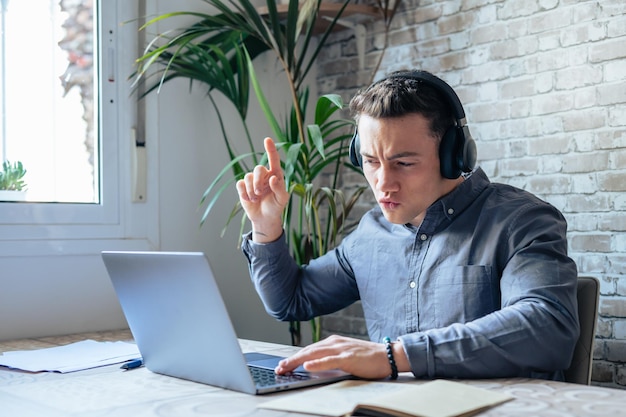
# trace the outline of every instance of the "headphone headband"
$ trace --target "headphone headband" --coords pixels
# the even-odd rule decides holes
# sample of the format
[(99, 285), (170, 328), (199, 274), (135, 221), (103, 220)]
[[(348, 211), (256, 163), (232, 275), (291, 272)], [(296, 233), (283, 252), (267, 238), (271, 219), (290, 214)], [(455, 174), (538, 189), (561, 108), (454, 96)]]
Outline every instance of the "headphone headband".
[(426, 71), (420, 70), (414, 70), (416, 71), (397, 72), (383, 79), (401, 78), (414, 80), (423, 82), (434, 88), (445, 96), (448, 103), (459, 126), (466, 126), (466, 118), (464, 109), (458, 96), (454, 89), (448, 84), (440, 78)]

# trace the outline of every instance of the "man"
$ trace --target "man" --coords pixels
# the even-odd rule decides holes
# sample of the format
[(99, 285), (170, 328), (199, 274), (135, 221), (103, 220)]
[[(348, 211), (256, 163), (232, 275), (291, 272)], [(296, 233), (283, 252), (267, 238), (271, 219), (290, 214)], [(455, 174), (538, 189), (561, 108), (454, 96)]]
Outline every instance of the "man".
[[(525, 191), (505, 185), (491, 183), (482, 169), (474, 169), (475, 149), (460, 101), (450, 86), (427, 71), (397, 72), (358, 93), (349, 103), (358, 127), (351, 148), (351, 160), (361, 167), (379, 205), (364, 215), (355, 231), (345, 237), (336, 249), (300, 268), (291, 257), (283, 235), (281, 214), (288, 201), (279, 155), (271, 138), (264, 142), (270, 166), (258, 166), (237, 184), (240, 201), (252, 225), (252, 232), (245, 237), (242, 249), (249, 260), (252, 279), (268, 313), (281, 320), (304, 320), (336, 311), (361, 299), (371, 342), (333, 335), (280, 362), (275, 372), (283, 374), (302, 364), (311, 371), (339, 368), (362, 378), (396, 377), (397, 372), (410, 371), (417, 377), (446, 377), (475, 378), (516, 376), (561, 379), (570, 362), (579, 331), (576, 298), (577, 267), (567, 255), (566, 221), (557, 209)], [(381, 343), (388, 336), (393, 342)]]

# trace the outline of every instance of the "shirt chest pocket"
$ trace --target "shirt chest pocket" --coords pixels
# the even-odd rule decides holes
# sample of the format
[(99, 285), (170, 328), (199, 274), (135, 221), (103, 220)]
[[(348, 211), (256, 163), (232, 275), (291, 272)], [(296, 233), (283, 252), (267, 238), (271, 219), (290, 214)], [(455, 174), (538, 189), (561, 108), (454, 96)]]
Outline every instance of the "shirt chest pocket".
[(484, 316), (492, 312), (500, 309), (500, 290), (498, 280), (492, 276), (492, 268), (488, 265), (470, 265), (439, 268), (430, 278), (424, 296), (427, 296), (426, 304), (431, 306), (432, 320), (428, 320), (436, 327), (442, 327), (457, 323), (465, 323)]

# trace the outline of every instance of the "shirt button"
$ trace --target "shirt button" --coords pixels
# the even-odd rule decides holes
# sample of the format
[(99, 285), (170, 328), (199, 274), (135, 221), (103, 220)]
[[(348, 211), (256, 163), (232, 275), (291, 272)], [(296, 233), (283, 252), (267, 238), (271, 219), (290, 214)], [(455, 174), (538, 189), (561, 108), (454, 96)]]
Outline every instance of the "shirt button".
[(411, 289), (415, 288), (416, 287), (416, 283), (413, 281), (411, 281), (409, 285)]
[(421, 234), (420, 236), (420, 240), (424, 241), (428, 239), (428, 236), (425, 234)]
[(450, 215), (454, 214), (454, 210), (453, 208), (449, 208), (447, 211), (448, 214)]

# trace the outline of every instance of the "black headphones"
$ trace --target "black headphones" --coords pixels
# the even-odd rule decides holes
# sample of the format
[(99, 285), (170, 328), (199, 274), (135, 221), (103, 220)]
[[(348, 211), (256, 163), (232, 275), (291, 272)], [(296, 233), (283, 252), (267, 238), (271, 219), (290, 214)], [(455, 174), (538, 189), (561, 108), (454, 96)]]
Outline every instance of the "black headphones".
[[(417, 80), (425, 83), (439, 91), (447, 100), (453, 112), (456, 124), (448, 129), (443, 136), (439, 147), (440, 167), (442, 177), (450, 179), (456, 179), (464, 172), (471, 172), (475, 167), (477, 156), (477, 149), (466, 122), (464, 109), (455, 91), (443, 80), (425, 71), (411, 71), (402, 73), (396, 73), (387, 78), (404, 78)], [(355, 132), (351, 141), (349, 151), (349, 157), (352, 164), (358, 167), (362, 167), (362, 158), (360, 152), (360, 142), (358, 132), (355, 128)]]

